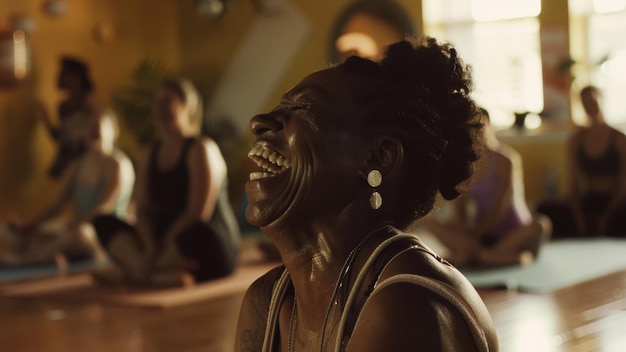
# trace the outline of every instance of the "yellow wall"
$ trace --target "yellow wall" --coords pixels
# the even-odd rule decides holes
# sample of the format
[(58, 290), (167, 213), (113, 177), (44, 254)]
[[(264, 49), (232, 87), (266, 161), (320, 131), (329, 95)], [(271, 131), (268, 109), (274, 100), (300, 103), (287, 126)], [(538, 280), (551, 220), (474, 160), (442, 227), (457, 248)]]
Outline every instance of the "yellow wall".
[[(181, 2), (179, 15), (181, 52), (181, 72), (194, 80), (205, 97), (210, 97), (215, 91), (222, 73), (226, 70), (255, 18), (261, 15), (254, 10), (250, 1), (236, 1), (223, 18), (213, 22), (199, 18), (190, 2)], [(266, 110), (272, 108), (279, 100), (281, 95), (307, 75), (315, 70), (322, 68), (328, 62), (327, 51), (330, 32), (341, 11), (350, 4), (353, 0), (289, 0), (303, 15), (310, 26), (310, 33), (301, 45), (290, 66), (286, 69), (283, 77), (267, 103)], [(235, 201), (243, 195), (243, 187), (249, 173), (245, 170), (247, 160), (246, 155), (250, 144), (244, 139), (239, 149), (229, 156), (230, 191)], [(414, 20), (417, 28), (422, 28), (421, 0), (401, 0), (397, 2), (403, 6)]]
[(566, 143), (568, 134), (565, 130), (561, 132), (551, 132), (539, 135), (531, 136), (522, 136), (508, 135), (499, 137), (500, 141), (512, 147), (521, 154), (523, 161), (523, 166), (525, 181), (525, 191), (527, 201), (532, 210), (536, 207), (540, 201), (547, 199), (546, 188), (546, 177), (549, 168), (554, 168), (557, 174), (558, 186), (556, 191), (559, 197), (563, 197), (567, 194), (568, 182), (566, 171)]
[[(66, 53), (83, 57), (90, 63), (99, 99), (107, 103), (114, 90), (129, 82), (132, 71), (140, 61), (151, 58), (195, 80), (204, 97), (210, 98), (215, 92), (220, 79), (235, 55), (258, 13), (254, 11), (251, 1), (234, 1), (225, 16), (217, 21), (210, 21), (196, 14), (193, 1), (110, 0), (88, 1), (68, 0), (69, 12), (61, 18), (51, 18), (43, 13), (40, 0), (0, 1), (0, 21), (6, 21), (6, 17), (14, 13), (26, 14), (36, 20), (37, 29), (30, 37), (33, 59), (33, 74), (15, 90), (0, 90), (0, 219), (9, 212), (31, 214), (41, 207), (54, 189), (54, 184), (46, 179), (45, 172), (54, 154), (54, 146), (32, 112), (32, 102), (40, 98), (51, 110), (60, 98), (54, 87), (59, 55)], [(329, 32), (339, 13), (352, 0), (288, 0), (303, 13), (310, 25), (311, 30), (267, 103), (267, 110), (277, 102), (281, 94), (310, 72), (320, 68), (327, 60), (327, 45)], [(540, 21), (567, 27), (567, 0), (543, 0), (544, 11)], [(230, 159), (231, 191), (238, 193), (246, 176), (237, 154)], [(526, 165), (531, 165), (527, 172), (529, 196), (533, 199), (540, 196), (532, 189), (540, 189), (539, 174), (544, 165), (526, 161)], [(105, 23), (117, 30), (117, 35), (110, 41), (98, 43), (92, 37), (93, 26), (98, 23)], [(531, 161), (546, 146), (529, 140), (512, 145)], [(422, 28), (421, 1), (399, 0), (415, 21), (418, 29)], [(555, 158), (559, 158), (562, 146), (557, 143), (553, 148)], [(249, 145), (244, 141), (239, 155), (242, 159)], [(127, 137), (125, 144), (132, 148), (132, 144)]]
[[(127, 0), (83, 1), (67, 1), (69, 8), (67, 13), (60, 17), (51, 17), (44, 13), (41, 0), (0, 0), (0, 22), (7, 24), (9, 16), (16, 14), (28, 16), (36, 22), (36, 29), (29, 36), (32, 59), (32, 74), (13, 90), (0, 90), (0, 219), (12, 211), (23, 217), (28, 217), (42, 207), (50, 197), (56, 185), (46, 178), (46, 171), (54, 156), (55, 146), (33, 113), (33, 102), (40, 99), (53, 114), (61, 97), (55, 87), (55, 83), (59, 57), (64, 54), (71, 54), (82, 58), (90, 64), (98, 101), (107, 104), (113, 91), (130, 81), (130, 75), (137, 64), (148, 57), (175, 68), (180, 64), (177, 19), (178, 8), (175, 1)], [(100, 23), (116, 32), (110, 41), (98, 42), (93, 37), (94, 27)]]
[[(191, 1), (180, 2), (179, 20), (180, 24), (181, 64), (181, 72), (193, 78), (205, 96), (211, 96), (219, 82), (220, 76), (228, 67), (254, 19), (261, 15), (253, 9), (251, 1), (235, 1), (224, 17), (216, 21), (209, 21), (198, 16)], [(286, 71), (285, 75), (268, 104), (268, 108), (277, 102), (281, 94), (306, 75), (319, 68), (327, 61), (327, 45), (329, 33), (338, 15), (353, 0), (288, 0), (302, 13), (311, 26), (311, 32), (301, 46), (291, 65)], [(418, 28), (421, 28), (421, 1), (401, 0), (397, 1), (410, 13)]]

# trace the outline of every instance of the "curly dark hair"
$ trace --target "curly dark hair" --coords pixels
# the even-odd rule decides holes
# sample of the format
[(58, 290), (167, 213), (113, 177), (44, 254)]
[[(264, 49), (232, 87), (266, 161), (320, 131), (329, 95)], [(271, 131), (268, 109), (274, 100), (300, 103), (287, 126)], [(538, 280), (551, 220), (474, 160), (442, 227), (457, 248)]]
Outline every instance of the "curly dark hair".
[[(67, 56), (63, 56), (60, 60), (61, 72), (65, 74), (76, 74), (80, 78), (83, 91), (87, 93), (93, 91), (94, 87), (92, 80), (91, 80), (89, 68), (88, 64), (82, 60), (74, 57)], [(59, 76), (57, 82), (57, 87), (62, 88), (61, 74)]]
[(388, 134), (398, 138), (402, 143), (408, 170), (403, 181), (406, 189), (403, 193), (402, 208), (408, 210), (398, 215), (399, 225), (406, 226), (432, 209), (438, 191), (447, 201), (455, 198), (460, 194), (456, 187), (472, 175), (472, 163), (478, 159), (477, 141), (482, 127), (477, 114), (477, 107), (470, 95), (472, 84), (470, 69), (457, 55), (456, 51), (450, 44), (437, 42), (434, 38), (425, 37), (418, 41), (403, 41), (390, 45), (380, 63), (354, 56), (336, 67), (350, 76), (348, 84), (358, 103), (362, 105), (366, 113), (353, 122), (362, 133)]

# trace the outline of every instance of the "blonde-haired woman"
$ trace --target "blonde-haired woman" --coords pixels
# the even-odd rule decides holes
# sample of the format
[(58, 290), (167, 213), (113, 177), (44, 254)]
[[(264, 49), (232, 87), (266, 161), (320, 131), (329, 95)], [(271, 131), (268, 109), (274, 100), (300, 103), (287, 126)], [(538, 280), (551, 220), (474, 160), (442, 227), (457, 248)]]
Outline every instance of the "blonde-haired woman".
[(98, 236), (111, 257), (121, 270), (123, 281), (132, 284), (155, 286), (168, 286), (182, 284), (189, 273), (198, 282), (231, 274), (236, 265), (239, 233), (236, 221), (228, 200), (226, 165), (218, 146), (213, 140), (199, 136), (202, 110), (200, 97), (193, 84), (186, 79), (164, 81), (155, 95), (154, 106), (154, 119), (161, 138), (148, 149), (138, 165), (138, 178), (135, 190), (136, 210), (136, 223), (131, 225), (114, 217), (100, 217), (94, 221)]

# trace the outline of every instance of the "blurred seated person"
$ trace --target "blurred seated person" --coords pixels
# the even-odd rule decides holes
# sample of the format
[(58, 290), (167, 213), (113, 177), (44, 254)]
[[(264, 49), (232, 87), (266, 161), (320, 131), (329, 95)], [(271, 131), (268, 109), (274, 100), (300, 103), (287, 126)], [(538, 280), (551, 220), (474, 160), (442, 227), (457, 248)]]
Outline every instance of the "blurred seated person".
[[(105, 255), (100, 245), (90, 222), (99, 214), (115, 213), (122, 217), (126, 216), (127, 207), (131, 197), (134, 180), (134, 170), (131, 162), (126, 155), (115, 147), (118, 131), (116, 118), (111, 111), (97, 111), (91, 113), (90, 121), (82, 133), (87, 151), (80, 157), (73, 160), (64, 170), (56, 197), (40, 214), (28, 221), (10, 220), (8, 226), (12, 244), (10, 251), (1, 254), (4, 265), (23, 265), (45, 263), (51, 263), (62, 258), (68, 260), (103, 259)], [(74, 206), (69, 218), (52, 221), (56, 216), (61, 214), (70, 202)]]
[(477, 266), (522, 265), (532, 262), (538, 255), (542, 244), (549, 239), (551, 228), (550, 220), (543, 215), (533, 216), (529, 210), (525, 200), (524, 181), (521, 156), (513, 149), (499, 142), (490, 123), (488, 112), (480, 107), (479, 112), (484, 128), (484, 152), (476, 166), (476, 172), (467, 185), (467, 192), (453, 202), (453, 219), (448, 223), (442, 223), (430, 218), (424, 221), (425, 227), (436, 236), (450, 252), (448, 259), (458, 266)]
[(87, 64), (81, 60), (71, 57), (62, 57), (60, 61), (60, 68), (57, 80), (57, 88), (65, 92), (67, 97), (59, 104), (57, 113), (58, 123), (55, 124), (43, 105), (38, 106), (38, 113), (50, 135), (58, 144), (55, 158), (49, 170), (49, 175), (54, 178), (60, 177), (66, 168), (75, 158), (79, 157), (85, 152), (87, 147), (80, 135), (80, 131), (84, 129), (89, 119), (90, 112), (96, 109), (93, 91), (94, 87), (89, 72)]
[(94, 223), (98, 236), (112, 259), (120, 270), (120, 275), (116, 277), (98, 277), (104, 283), (159, 287), (185, 285), (191, 280), (197, 282), (222, 277), (232, 273), (237, 263), (240, 232), (228, 198), (226, 163), (217, 144), (212, 140), (199, 135), (202, 118), (202, 107), (200, 97), (191, 81), (183, 79), (165, 81), (156, 92), (154, 104), (154, 121), (160, 134), (160, 140), (150, 146), (140, 161), (135, 192), (136, 222), (131, 224), (113, 216), (103, 216), (96, 219)]
[(601, 92), (596, 86), (588, 86), (581, 89), (580, 96), (587, 120), (587, 125), (579, 127), (569, 139), (567, 148), (568, 172), (570, 189), (569, 202), (545, 202), (539, 205), (538, 212), (545, 213), (553, 220), (555, 235), (560, 237), (571, 236), (626, 236), (626, 213), (625, 194), (626, 170), (626, 135), (606, 123), (600, 104)]

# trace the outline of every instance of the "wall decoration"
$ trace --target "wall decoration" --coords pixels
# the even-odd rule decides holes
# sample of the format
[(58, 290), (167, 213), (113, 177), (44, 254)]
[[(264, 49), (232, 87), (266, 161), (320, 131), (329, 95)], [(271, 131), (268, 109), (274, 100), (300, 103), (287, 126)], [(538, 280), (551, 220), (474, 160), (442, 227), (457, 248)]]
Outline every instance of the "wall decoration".
[(0, 88), (9, 88), (14, 86), (21, 80), (27, 77), (29, 69), (29, 53), (26, 34), (23, 30), (7, 30), (0, 33)]
[(45, 13), (53, 17), (58, 17), (62, 16), (66, 14), (69, 8), (69, 3), (65, 0), (48, 0), (43, 3), (43, 9)]

